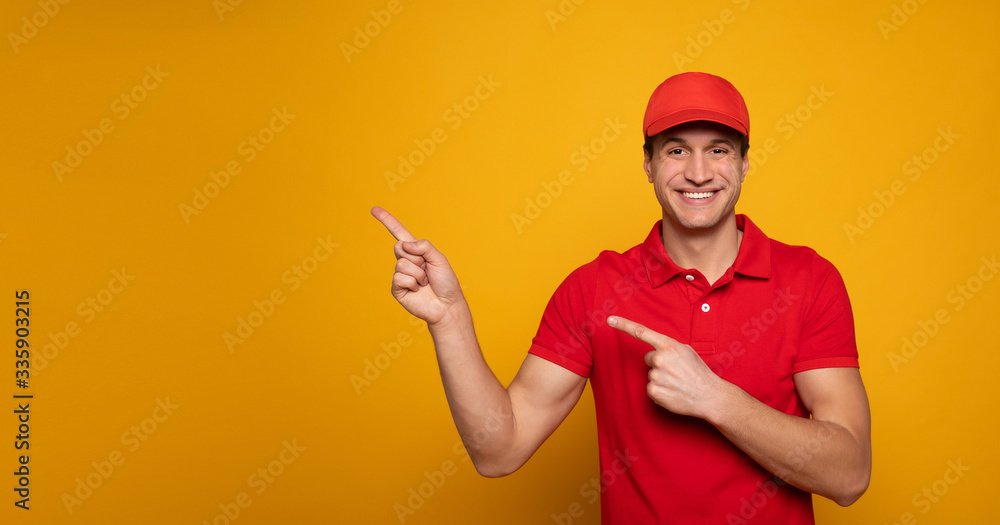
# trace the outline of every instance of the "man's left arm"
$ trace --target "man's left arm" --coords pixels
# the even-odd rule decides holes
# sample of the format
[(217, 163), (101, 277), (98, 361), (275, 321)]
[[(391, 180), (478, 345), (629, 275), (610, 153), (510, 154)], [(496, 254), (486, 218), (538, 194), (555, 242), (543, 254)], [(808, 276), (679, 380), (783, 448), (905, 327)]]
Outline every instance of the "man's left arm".
[(627, 319), (613, 316), (608, 319), (610, 325), (650, 345), (654, 349), (645, 356), (646, 364), (651, 367), (647, 393), (653, 401), (674, 413), (702, 418), (715, 426), (732, 442), (763, 467), (794, 487), (827, 497), (844, 506), (852, 504), (866, 491), (871, 473), (870, 411), (867, 397), (858, 368), (824, 368), (802, 371), (793, 375), (797, 392), (804, 405), (812, 415), (811, 419), (790, 415), (770, 407), (714, 373), (691, 347)]
[(824, 496), (843, 506), (851, 505), (864, 493), (869, 484), (871, 467), (870, 408), (858, 368), (821, 368), (796, 373), (793, 377), (800, 399), (812, 415), (812, 419), (797, 417), (774, 409), (753, 397), (735, 385), (720, 379), (722, 395), (706, 409), (706, 420), (713, 424), (730, 440), (759, 464), (785, 481), (803, 490)]

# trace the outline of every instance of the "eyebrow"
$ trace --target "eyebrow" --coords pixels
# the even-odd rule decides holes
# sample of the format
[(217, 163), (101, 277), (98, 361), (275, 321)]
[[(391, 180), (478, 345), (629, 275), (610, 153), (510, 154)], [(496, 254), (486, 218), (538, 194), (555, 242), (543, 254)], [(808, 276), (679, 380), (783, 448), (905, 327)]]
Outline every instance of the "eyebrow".
[[(727, 139), (714, 139), (710, 141), (710, 145), (720, 144), (724, 144), (729, 146), (735, 149), (735, 144), (731, 140)], [(680, 144), (687, 144), (686, 141), (678, 137), (669, 137), (664, 140), (663, 147), (667, 146), (670, 142), (676, 142)]]

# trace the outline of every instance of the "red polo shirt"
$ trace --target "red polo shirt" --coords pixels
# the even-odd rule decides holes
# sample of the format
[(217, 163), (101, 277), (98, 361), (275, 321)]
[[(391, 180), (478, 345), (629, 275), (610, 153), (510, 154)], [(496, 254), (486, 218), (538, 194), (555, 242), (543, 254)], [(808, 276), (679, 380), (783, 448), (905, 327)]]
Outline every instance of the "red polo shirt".
[(555, 292), (547, 306), (529, 352), (590, 379), (595, 399), (601, 469), (602, 522), (606, 524), (719, 523), (814, 524), (810, 494), (784, 483), (757, 464), (708, 423), (698, 418), (676, 415), (659, 406), (647, 396), (648, 370), (643, 357), (652, 347), (606, 325), (606, 318), (612, 314), (628, 318), (693, 347), (716, 373), (773, 408), (800, 417), (810, 417), (795, 391), (793, 373), (824, 367), (858, 367), (853, 318), (844, 282), (834, 266), (810, 248), (786, 245), (766, 237), (745, 215), (737, 215), (737, 226), (745, 233), (735, 262), (717, 282), (711, 285), (699, 271), (680, 268), (670, 260), (661, 242), (659, 221), (643, 243), (621, 254), (605, 250), (596, 259), (572, 272)]

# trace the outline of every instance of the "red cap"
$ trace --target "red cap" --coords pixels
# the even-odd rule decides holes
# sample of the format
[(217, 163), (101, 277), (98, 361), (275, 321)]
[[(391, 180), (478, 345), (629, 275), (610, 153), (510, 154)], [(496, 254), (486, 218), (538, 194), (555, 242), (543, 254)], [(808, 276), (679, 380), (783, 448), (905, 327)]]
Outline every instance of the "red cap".
[(667, 79), (654, 90), (647, 105), (643, 123), (643, 130), (646, 137), (652, 136), (676, 125), (694, 121), (707, 121), (719, 123), (734, 129), (743, 135), (749, 136), (749, 117), (747, 107), (741, 95), (729, 81), (714, 75), (698, 72), (688, 72), (675, 75)]

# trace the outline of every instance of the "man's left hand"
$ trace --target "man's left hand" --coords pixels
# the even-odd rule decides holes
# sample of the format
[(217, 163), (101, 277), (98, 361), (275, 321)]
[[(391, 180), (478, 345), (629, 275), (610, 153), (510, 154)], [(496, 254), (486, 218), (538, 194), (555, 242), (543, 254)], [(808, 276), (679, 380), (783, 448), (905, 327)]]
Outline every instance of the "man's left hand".
[(645, 363), (651, 368), (648, 376), (647, 395), (656, 403), (674, 413), (707, 419), (725, 391), (725, 387), (731, 385), (711, 370), (693, 348), (635, 322), (618, 316), (610, 316), (607, 321), (610, 326), (650, 345), (654, 349), (645, 354)]

